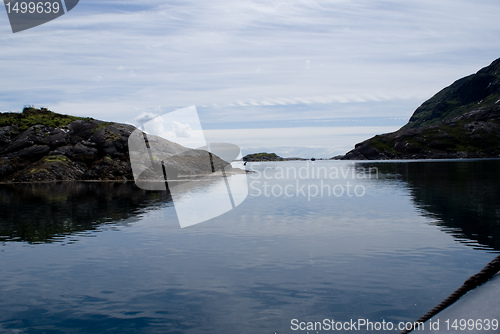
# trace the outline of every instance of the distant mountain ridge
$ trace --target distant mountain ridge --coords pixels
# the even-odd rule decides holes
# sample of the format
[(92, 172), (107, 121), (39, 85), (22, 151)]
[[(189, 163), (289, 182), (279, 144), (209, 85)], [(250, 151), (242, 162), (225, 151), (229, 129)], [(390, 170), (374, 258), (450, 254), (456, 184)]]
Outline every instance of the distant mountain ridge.
[(500, 158), (500, 57), (490, 65), (473, 74), (456, 81), (450, 86), (445, 88), (417, 108), (407, 124), (396, 132), (379, 135), (357, 144), (354, 149), (348, 152), (342, 159), (351, 160), (421, 159), (452, 158)]

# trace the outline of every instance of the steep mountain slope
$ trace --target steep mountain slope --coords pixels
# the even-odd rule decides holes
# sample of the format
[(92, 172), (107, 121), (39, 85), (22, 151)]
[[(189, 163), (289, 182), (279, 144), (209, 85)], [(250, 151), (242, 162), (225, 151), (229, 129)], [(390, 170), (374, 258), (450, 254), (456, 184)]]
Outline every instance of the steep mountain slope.
[(489, 66), (480, 70), (476, 73), (456, 81), (451, 85), (442, 90), (421, 105), (414, 113), (407, 124), (396, 132), (376, 136), (356, 145), (354, 149), (347, 153), (343, 158), (351, 160), (400, 159), (464, 158), (483, 158), (500, 157), (500, 59), (497, 59)]

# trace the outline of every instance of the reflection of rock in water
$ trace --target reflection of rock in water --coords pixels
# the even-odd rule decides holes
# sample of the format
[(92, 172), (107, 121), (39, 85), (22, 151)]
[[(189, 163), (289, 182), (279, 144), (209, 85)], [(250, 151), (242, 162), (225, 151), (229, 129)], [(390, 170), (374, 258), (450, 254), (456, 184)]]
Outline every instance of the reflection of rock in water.
[(485, 160), (481, 161), (457, 161), (389, 163), (376, 163), (360, 164), (365, 167), (369, 165), (378, 167), (381, 178), (393, 178), (405, 181), (409, 186), (413, 199), (418, 207), (439, 219), (437, 225), (444, 227), (446, 232), (451, 233), (463, 243), (467, 239), (495, 249), (500, 251), (500, 160)]
[(0, 222), (0, 241), (51, 242), (62, 236), (82, 231), (93, 230), (102, 223), (115, 222), (133, 217), (150, 208), (171, 201), (170, 195), (164, 191), (157, 192), (141, 190), (132, 183), (48, 183), (46, 184), (30, 184), (0, 185), (0, 208), (2, 215)]

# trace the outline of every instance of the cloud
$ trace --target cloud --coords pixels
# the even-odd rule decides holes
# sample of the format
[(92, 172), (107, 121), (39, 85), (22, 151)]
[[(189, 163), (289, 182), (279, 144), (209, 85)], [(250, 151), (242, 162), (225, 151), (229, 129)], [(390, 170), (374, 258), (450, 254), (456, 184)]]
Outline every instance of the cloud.
[(353, 95), (367, 95), (375, 90), (395, 95), (407, 91), (421, 94), (486, 65), (498, 55), (500, 47), (492, 45), (490, 37), (499, 35), (500, 27), (492, 17), (500, 5), (493, 2), (473, 3), (445, 0), (438, 4), (426, 0), (373, 2), (369, 1), (234, 1), (218, 0), (202, 3), (193, 0), (180, 2), (146, 1), (89, 1), (62, 18), (17, 35), (1, 34), (2, 48), (0, 55), (10, 63), (3, 69), (3, 80), (9, 80), (9, 91), (16, 93), (25, 89), (47, 100), (59, 101), (68, 99), (81, 102), (118, 99), (171, 107), (187, 105), (230, 104), (240, 100), (244, 104), (265, 104), (264, 97), (269, 96), (274, 104), (291, 104), (286, 99), (321, 97), (333, 95), (348, 102)]
[(397, 95), (384, 92), (377, 93), (376, 92), (357, 95), (354, 94), (350, 95), (335, 95), (300, 97), (290, 97), (286, 98), (280, 97), (270, 98), (266, 97), (258, 100), (253, 99), (251, 100), (240, 100), (233, 102), (205, 105), (200, 107), (234, 107), (273, 106), (283, 105), (282, 106), (301, 104), (325, 104), (340, 103), (363, 102), (375, 102), (395, 100), (406, 99), (424, 98), (427, 94), (403, 94)]
[[(192, 0), (178, 1), (148, 0), (88, 0), (58, 19), (21, 33), (12, 34), (6, 20), (0, 27), (0, 63), (1, 75), (0, 110), (19, 110), (25, 104), (45, 106), (60, 112), (122, 122), (132, 122), (139, 111), (155, 113), (160, 105), (163, 112), (190, 105), (204, 106), (211, 111), (210, 122), (239, 121), (279, 119), (307, 119), (351, 109), (355, 114), (358, 103), (373, 105), (371, 115), (386, 115), (387, 111), (377, 106), (382, 102), (401, 102), (394, 115), (411, 113), (418, 98), (421, 102), (457, 79), (477, 71), (500, 55), (500, 44), (492, 43), (500, 33), (500, 24), (497, 19), (500, 3), (496, 1), (443, 0), (438, 2), (429, 0), (388, 1), (354, 0), (258, 0), (238, 1), (220, 0), (206, 1)], [(230, 108), (246, 108), (238, 113), (228, 115)]]
[(139, 123), (142, 124), (150, 121), (159, 116), (150, 112), (143, 112), (137, 116), (134, 120)]
[(172, 127), (176, 137), (185, 138), (191, 138), (192, 136), (192, 130), (190, 125), (188, 124), (183, 124), (177, 121), (173, 121), (172, 123)]

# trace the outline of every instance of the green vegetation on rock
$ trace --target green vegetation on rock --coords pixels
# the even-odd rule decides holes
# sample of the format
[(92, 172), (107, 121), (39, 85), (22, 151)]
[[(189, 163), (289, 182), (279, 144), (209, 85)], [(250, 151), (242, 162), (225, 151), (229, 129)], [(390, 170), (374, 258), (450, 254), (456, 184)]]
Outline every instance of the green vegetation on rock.
[(0, 113), (0, 182), (39, 182), (69, 180), (118, 180), (122, 181), (132, 179), (128, 150), (128, 136), (136, 128), (130, 125), (99, 121), (92, 118), (79, 117), (55, 113), (45, 108), (25, 107), (22, 113)]
[(0, 113), (0, 127), (3, 126), (13, 125), (18, 126), (19, 130), (27, 130), (30, 126), (42, 124), (50, 127), (63, 127), (76, 120), (88, 120), (89, 118), (58, 114), (51, 111), (46, 108), (37, 108), (30, 106), (26, 106), (21, 113)]
[(421, 105), (414, 113), (407, 124), (404, 128), (413, 128), (434, 125), (444, 121), (448, 121), (479, 108), (491, 108), (498, 104), (500, 99), (500, 59), (497, 59), (489, 66), (480, 70), (476, 73), (456, 81), (451, 85), (442, 90)]
[(48, 156), (43, 159), (46, 162), (67, 162), (68, 160), (68, 158), (67, 157), (58, 155), (59, 156)]

